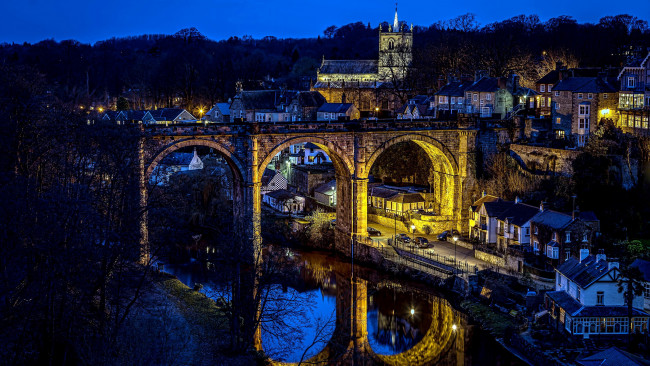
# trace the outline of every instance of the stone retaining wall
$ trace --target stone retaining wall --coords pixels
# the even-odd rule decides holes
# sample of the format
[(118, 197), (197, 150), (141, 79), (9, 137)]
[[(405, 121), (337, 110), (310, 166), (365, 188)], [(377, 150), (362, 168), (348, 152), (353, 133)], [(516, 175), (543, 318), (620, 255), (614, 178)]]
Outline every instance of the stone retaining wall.
[(506, 267), (506, 262), (504, 258), (499, 256), (484, 252), (479, 250), (475, 250), (474, 253), (475, 258), (500, 267)]
[(573, 174), (572, 163), (581, 151), (571, 150), (567, 150), (544, 147), (515, 144), (511, 144), (510, 149), (511, 155), (521, 163), (524, 168), (532, 172), (547, 173), (552, 173), (560, 175), (569, 176)]

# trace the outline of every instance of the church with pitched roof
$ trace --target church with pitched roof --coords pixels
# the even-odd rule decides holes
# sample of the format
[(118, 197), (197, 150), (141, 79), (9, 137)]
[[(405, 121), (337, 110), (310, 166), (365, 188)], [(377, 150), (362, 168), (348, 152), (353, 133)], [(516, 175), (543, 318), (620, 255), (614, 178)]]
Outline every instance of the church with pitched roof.
[(403, 94), (395, 91), (404, 88), (404, 80), (407, 76), (412, 63), (413, 25), (409, 29), (405, 23), (399, 21), (396, 7), (394, 20), (392, 25), (384, 23), (379, 25), (379, 51), (377, 60), (328, 60), (324, 58), (317, 74), (317, 81), (310, 90), (319, 91), (326, 99), (328, 103), (353, 103), (365, 117), (390, 116), (404, 101), (399, 99)]

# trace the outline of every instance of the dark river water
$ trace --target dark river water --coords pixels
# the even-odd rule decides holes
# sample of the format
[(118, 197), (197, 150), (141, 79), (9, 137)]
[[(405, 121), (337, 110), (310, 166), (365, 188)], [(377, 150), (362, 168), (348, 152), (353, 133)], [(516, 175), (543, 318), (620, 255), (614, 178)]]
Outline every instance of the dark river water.
[[(398, 281), (373, 270), (348, 263), (328, 254), (279, 249), (287, 260), (282, 268), (283, 280), (268, 287), (264, 297), (272, 300), (266, 301), (262, 307), (261, 347), (273, 361), (310, 364), (318, 362), (352, 364), (359, 360), (358, 364), (419, 365), (524, 365), (518, 359), (510, 354), (478, 326), (471, 324), (466, 315), (452, 307), (441, 294), (420, 284)], [(190, 287), (199, 282), (204, 286), (201, 291), (212, 298), (223, 297), (229, 300), (229, 295), (221, 280), (224, 265), (194, 261), (186, 264), (167, 264), (164, 269)]]

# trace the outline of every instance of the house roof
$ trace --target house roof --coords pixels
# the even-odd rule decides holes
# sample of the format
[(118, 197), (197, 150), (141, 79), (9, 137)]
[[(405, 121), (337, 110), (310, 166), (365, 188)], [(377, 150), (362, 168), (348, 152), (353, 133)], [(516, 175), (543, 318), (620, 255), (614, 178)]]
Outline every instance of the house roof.
[(185, 110), (181, 108), (160, 108), (162, 109), (153, 110), (149, 111), (152, 117), (157, 121), (172, 121), (181, 115)]
[(650, 365), (650, 361), (638, 356), (621, 350), (616, 347), (611, 347), (603, 351), (598, 352), (576, 361), (578, 365), (587, 366), (646, 366)]
[(225, 116), (230, 115), (230, 104), (228, 103), (218, 103), (212, 108), (214, 109), (218, 109), (221, 114)]
[(562, 80), (553, 87), (553, 91), (565, 91), (589, 93), (605, 93), (616, 92), (617, 88), (609, 83), (606, 79), (598, 77), (571, 77)]
[(360, 89), (389, 89), (393, 88), (392, 82), (388, 81), (349, 81), (346, 83), (342, 81), (319, 81), (314, 84), (314, 88), (319, 89), (338, 88), (342, 88), (346, 85), (352, 87)]
[(505, 201), (498, 198), (497, 200), (484, 202), (483, 205), (489, 217), (496, 217), (512, 206), (515, 203), (511, 201)]
[(281, 190), (275, 190), (265, 194), (268, 196), (274, 198), (278, 200), (283, 201), (294, 198), (295, 197), (301, 197), (301, 196), (293, 192), (283, 189), (279, 189)]
[(593, 211), (582, 211), (578, 213), (578, 217), (582, 220), (588, 222), (599, 221), (596, 215)]
[(353, 107), (353, 104), (349, 103), (324, 103), (318, 110), (318, 112), (339, 113), (344, 113), (348, 111), (349, 109)]
[(425, 201), (421, 194), (417, 193), (401, 193), (401, 192), (397, 195), (392, 197), (387, 200), (390, 201), (398, 203), (412, 203), (423, 202)]
[(300, 106), (305, 107), (319, 107), (326, 102), (325, 98), (320, 92), (316, 91), (301, 91), (296, 94), (295, 99), (299, 104)]
[(571, 215), (566, 214), (551, 210), (545, 210), (537, 213), (531, 220), (537, 224), (546, 226), (550, 227), (554, 229), (561, 229), (567, 226), (573, 220)]
[[(628, 310), (627, 306), (585, 306), (572, 315), (575, 317), (626, 317), (628, 314)], [(650, 315), (643, 311), (639, 309), (633, 308), (632, 315), (635, 316), (643, 316), (648, 317)]]
[(643, 274), (645, 281), (650, 282), (650, 261), (645, 260), (641, 259), (636, 259), (631, 265), (631, 267), (635, 267), (639, 269), (639, 271)]
[(560, 74), (560, 70), (554, 69), (556, 70), (552, 70), (536, 82), (536, 84), (554, 84), (558, 82)]
[(515, 203), (497, 216), (497, 219), (502, 220), (508, 219), (509, 223), (520, 227), (530, 220), (539, 213), (539, 208), (537, 207), (521, 203)]
[(480, 92), (494, 92), (499, 90), (498, 78), (488, 77), (483, 77), (475, 82), (470, 86), (465, 91)]
[(479, 209), (481, 205), (486, 202), (490, 202), (498, 200), (499, 198), (495, 196), (485, 194), (487, 195), (483, 196), (476, 201), (474, 203), (471, 207), (473, 210), (474, 212), (478, 207)]
[(319, 72), (321, 74), (378, 74), (378, 60), (323, 60)]
[(402, 192), (388, 188), (379, 186), (375, 187), (372, 187), (370, 192), (370, 196), (373, 197), (377, 197), (387, 199), (389, 199), (397, 195), (402, 193)]
[(336, 180), (332, 180), (332, 181), (322, 184), (314, 189), (314, 192), (316, 192), (327, 195), (332, 195), (336, 194)]
[(250, 91), (242, 91), (234, 97), (236, 99), (240, 99), (245, 109), (270, 110), (276, 110), (276, 107), (285, 96), (283, 91), (273, 90), (254, 90)]
[(279, 172), (273, 170), (268, 168), (266, 168), (263, 173), (261, 180), (261, 182), (262, 186), (266, 186), (276, 174), (279, 174)]
[(307, 142), (306, 144), (305, 142), (304, 148), (307, 148), (317, 150), (322, 150), (321, 148), (313, 143), (309, 142)]
[(441, 88), (438, 92), (434, 93), (434, 95), (450, 96), (454, 96), (463, 97), (465, 92), (472, 84), (471, 82), (450, 82)]
[(579, 311), (583, 306), (582, 304), (572, 297), (565, 291), (550, 291), (545, 294), (569, 314), (572, 315)]
[(142, 121), (146, 114), (150, 112), (146, 111), (140, 110), (128, 110), (130, 111), (125, 111), (125, 115), (126, 115), (128, 120), (138, 121)]
[(605, 260), (597, 260), (596, 255), (591, 255), (580, 262), (577, 258), (571, 257), (555, 269), (560, 273), (583, 288), (587, 287), (609, 272), (608, 267), (608, 262)]

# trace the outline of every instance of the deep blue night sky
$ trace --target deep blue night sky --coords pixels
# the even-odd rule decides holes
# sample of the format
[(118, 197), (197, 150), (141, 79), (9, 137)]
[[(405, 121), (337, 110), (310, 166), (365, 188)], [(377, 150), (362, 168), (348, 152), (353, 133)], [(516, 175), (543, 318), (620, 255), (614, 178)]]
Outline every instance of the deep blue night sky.
[[(98, 1), (94, 0), (4, 0), (0, 5), (0, 12), (4, 15), (0, 27), (0, 42), (35, 42), (49, 38), (57, 40), (74, 39), (88, 43), (113, 37), (160, 33), (171, 34), (183, 28), (194, 27), (209, 38), (217, 40), (235, 36), (251, 35), (256, 38), (271, 35), (282, 38), (293, 37), (315, 37), (331, 24), (339, 26), (356, 21), (370, 22), (373, 27), (382, 21), (392, 21), (394, 10), (394, 0), (333, 0), (325, 1), (303, 0), (161, 0), (149, 1), (127, 0)], [(538, 2), (510, 0), (491, 1), (479, 0), (448, 1), (414, 0), (403, 1), (399, 5), (400, 19), (418, 25), (427, 25), (470, 12), (475, 14), (481, 25), (506, 19), (519, 14), (538, 14), (542, 21), (561, 15), (571, 15), (580, 22), (597, 22), (603, 16), (627, 13), (650, 21), (650, 1), (621, 1), (591, 0), (588, 7), (582, 2), (567, 0), (549, 0)]]

